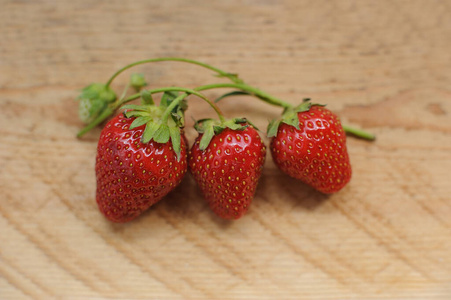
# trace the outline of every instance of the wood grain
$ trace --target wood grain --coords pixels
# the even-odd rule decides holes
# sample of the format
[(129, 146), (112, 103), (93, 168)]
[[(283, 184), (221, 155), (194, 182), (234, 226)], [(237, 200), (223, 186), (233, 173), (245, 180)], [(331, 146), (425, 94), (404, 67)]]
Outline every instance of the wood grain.
[[(14, 1), (2, 0), (0, 14), (0, 226), (0, 299), (230, 299), (451, 299), (451, 294), (451, 88), (451, 39), (451, 1), (301, 1), (297, 0), (169, 1)], [(163, 56), (178, 56), (200, 60), (238, 74), (248, 82), (294, 104), (306, 96), (327, 104), (348, 124), (359, 126), (377, 134), (374, 144), (349, 137), (348, 146), (353, 168), (353, 180), (343, 191), (327, 197), (282, 174), (268, 157), (256, 196), (249, 214), (235, 222), (220, 221), (208, 209), (190, 176), (171, 194), (137, 220), (123, 225), (111, 224), (100, 215), (95, 204), (94, 158), (100, 129), (96, 129), (80, 140), (74, 137), (82, 125), (78, 120), (75, 98), (81, 88), (92, 82), (103, 82), (117, 69), (135, 60)], [(153, 87), (177, 85), (191, 87), (218, 81), (210, 72), (195, 66), (173, 63), (159, 63), (137, 67), (135, 71), (144, 73)], [(279, 116), (280, 110), (247, 97), (235, 97), (221, 103), (221, 109), (231, 117), (246, 116), (263, 129), (269, 119)], [(196, 136), (191, 119), (214, 115), (205, 104), (193, 98), (188, 111), (187, 135), (191, 143)], [(128, 72), (117, 79), (112, 86), (119, 91), (126, 85)], [(210, 98), (218, 96), (221, 90), (207, 93)]]

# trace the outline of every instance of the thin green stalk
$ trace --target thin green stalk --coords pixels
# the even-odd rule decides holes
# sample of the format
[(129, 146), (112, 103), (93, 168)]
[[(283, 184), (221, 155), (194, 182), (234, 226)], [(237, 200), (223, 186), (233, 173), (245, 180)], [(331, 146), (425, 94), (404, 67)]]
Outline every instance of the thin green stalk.
[[(287, 103), (282, 100), (268, 94), (256, 88), (254, 88), (246, 84), (224, 83), (215, 83), (194, 88), (193, 91), (202, 91), (214, 89), (219, 88), (235, 88), (240, 90), (249, 92), (250, 94), (255, 96), (263, 100), (268, 103), (273, 105), (278, 106), (285, 108), (291, 107), (291, 104)], [(138, 93), (133, 95), (132, 95), (125, 99), (124, 98), (124, 102), (126, 102), (139, 98), (140, 94)]]
[(205, 63), (194, 60), (182, 58), (174, 57), (164, 57), (162, 58), (148, 59), (135, 62), (128, 65), (120, 69), (112, 75), (110, 79), (106, 82), (106, 87), (108, 87), (116, 77), (126, 70), (135, 66), (147, 63), (157, 62), (172, 61), (183, 62), (192, 64), (200, 66), (213, 71), (222, 77), (226, 77), (234, 83), (230, 84), (215, 84), (204, 86), (196, 89), (197, 91), (223, 87), (236, 88), (240, 90), (248, 92), (253, 95), (261, 99), (270, 104), (278, 106), (285, 108), (291, 107), (292, 106), (288, 103), (271, 95), (270, 95), (265, 92), (253, 87), (246, 84), (234, 74), (227, 72), (215, 67)]
[(128, 83), (124, 89), (119, 99), (120, 99), (119, 101), (123, 100), (124, 99), (127, 92), (130, 87), (130, 83)]
[(170, 61), (184, 62), (197, 65), (211, 70), (215, 72), (219, 75), (223, 77), (229, 78), (231, 80), (236, 83), (242, 83), (242, 81), (235, 75), (224, 71), (208, 64), (193, 60), (189, 59), (173, 57), (164, 57), (162, 58), (148, 59), (135, 62), (124, 67), (115, 72), (106, 83), (107, 88), (115, 78), (124, 71), (135, 66), (147, 63), (157, 62)]
[(248, 92), (253, 95), (263, 100), (269, 104), (282, 107), (287, 108), (291, 107), (292, 105), (280, 99), (266, 93), (258, 89), (243, 83), (215, 83), (217, 84), (212, 84), (201, 86), (194, 89), (200, 91), (218, 88), (235, 88), (244, 91)]
[(166, 92), (167, 91), (182, 91), (186, 93), (182, 94), (175, 98), (167, 108), (164, 113), (162, 117), (162, 122), (166, 122), (170, 114), (175, 107), (186, 97), (190, 94), (196, 95), (197, 96), (206, 101), (215, 111), (221, 121), (222, 122), (226, 121), (225, 120), (224, 116), (219, 107), (202, 94), (195, 90), (186, 88), (174, 87), (176, 88), (167, 88)]
[(106, 119), (111, 115), (112, 115), (115, 110), (110, 109), (112, 108), (107, 107), (94, 121), (90, 123), (81, 130), (77, 135), (77, 137), (81, 137), (82, 136), (94, 128)]
[[(169, 115), (173, 108), (182, 100), (190, 94), (195, 95), (204, 100), (212, 107), (222, 122), (224, 119), (224, 115), (221, 111), (218, 106), (202, 94), (200, 92), (202, 87), (194, 89), (185, 88), (181, 87), (166, 87), (162, 88), (148, 90), (151, 94), (169, 91), (181, 91), (186, 93), (178, 96), (171, 104), (168, 108), (168, 110), (170, 106), (172, 109), (167, 111), (167, 115)], [(141, 95), (140, 93), (136, 93), (126, 98), (115, 106), (115, 108), (118, 108), (124, 104), (139, 98)]]
[(374, 134), (367, 132), (363, 130), (352, 127), (346, 125), (342, 125), (343, 128), (345, 132), (353, 135), (360, 138), (372, 141), (373, 140), (376, 138)]

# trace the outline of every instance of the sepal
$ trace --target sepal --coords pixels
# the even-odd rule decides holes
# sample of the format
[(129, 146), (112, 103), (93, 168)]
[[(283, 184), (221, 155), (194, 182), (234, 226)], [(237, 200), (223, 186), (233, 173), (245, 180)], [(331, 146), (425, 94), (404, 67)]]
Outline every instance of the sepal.
[(278, 131), (278, 128), (281, 122), (281, 120), (271, 120), (269, 124), (268, 125), (267, 130), (267, 134), (268, 138), (270, 138), (276, 136)]
[(84, 88), (83, 88), (80, 94), (77, 98), (79, 101), (79, 116), (80, 120), (86, 124), (93, 122), (106, 108), (108, 104), (116, 100), (116, 95), (114, 91), (109, 87), (104, 84), (100, 83), (94, 83)]
[(141, 94), (143, 101), (149, 104), (137, 105), (130, 104), (122, 106), (124, 116), (128, 118), (135, 118), (131, 124), (130, 129), (145, 125), (142, 135), (141, 140), (142, 143), (148, 143), (152, 140), (158, 143), (164, 144), (171, 141), (172, 147), (177, 156), (177, 159), (180, 160), (181, 154), (181, 128), (183, 128), (184, 120), (184, 111), (186, 108), (186, 104), (182, 100), (179, 105), (175, 106), (166, 122), (163, 122), (162, 118), (171, 102), (178, 97), (178, 93), (169, 92), (165, 92), (160, 102), (160, 106), (154, 105), (153, 100), (150, 102), (151, 96), (147, 91), (142, 91)]
[(312, 106), (325, 106), (325, 105), (313, 103), (310, 102), (310, 98), (305, 98), (300, 104), (294, 107), (286, 107), (280, 119), (273, 120), (268, 124), (267, 131), (267, 136), (270, 138), (276, 136), (280, 125), (282, 123), (292, 126), (299, 130), (300, 128), (299, 122), (298, 113), (303, 112), (309, 111)]
[(250, 122), (244, 118), (235, 118), (222, 122), (218, 120), (210, 119), (203, 119), (196, 121), (194, 127), (202, 136), (200, 141), (199, 148), (202, 152), (207, 148), (211, 141), (214, 136), (219, 134), (227, 128), (234, 130), (243, 130), (249, 126), (250, 126)]

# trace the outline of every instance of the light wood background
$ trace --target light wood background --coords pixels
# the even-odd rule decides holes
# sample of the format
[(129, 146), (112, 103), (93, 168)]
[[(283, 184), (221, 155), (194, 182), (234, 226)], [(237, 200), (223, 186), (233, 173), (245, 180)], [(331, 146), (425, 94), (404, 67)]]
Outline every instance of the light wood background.
[[(101, 299), (105, 298), (150, 299), (451, 299), (451, 1), (303, 1), (297, 0), (167, 1), (26, 1), (0, 0), (0, 299)], [(96, 208), (94, 162), (99, 128), (79, 140), (74, 137), (82, 125), (78, 120), (76, 96), (81, 88), (92, 82), (104, 82), (117, 69), (136, 60), (164, 56), (178, 56), (200, 60), (239, 74), (248, 82), (294, 104), (306, 97), (325, 103), (348, 124), (359, 126), (377, 134), (374, 144), (349, 137), (348, 146), (353, 168), (353, 179), (343, 191), (327, 197), (282, 174), (268, 157), (260, 185), (249, 214), (235, 222), (221, 221), (210, 212), (189, 175), (173, 193), (137, 220), (124, 225), (108, 223)], [(207, 70), (180, 63), (158, 63), (138, 67), (133, 71), (145, 73), (151, 87), (176, 85), (190, 87), (220, 81)], [(269, 119), (279, 116), (280, 110), (246, 96), (225, 100), (220, 107), (231, 117), (247, 116), (264, 130)], [(187, 112), (187, 134), (191, 143), (195, 136), (192, 119), (214, 115), (203, 102), (193, 99)], [(119, 93), (128, 80), (129, 72), (115, 80), (113, 86)], [(225, 91), (213, 91), (206, 94), (212, 98)]]

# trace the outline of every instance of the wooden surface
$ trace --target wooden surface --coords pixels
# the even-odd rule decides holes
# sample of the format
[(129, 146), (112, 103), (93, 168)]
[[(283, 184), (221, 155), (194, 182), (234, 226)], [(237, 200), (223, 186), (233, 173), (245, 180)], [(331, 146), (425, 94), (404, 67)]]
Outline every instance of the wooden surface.
[[(270, 299), (451, 299), (451, 38), (451, 1), (284, 1), (268, 0), (224, 1), (25, 1), (1, 0), (0, 20), (0, 299), (89, 299), (116, 298), (143, 299), (218, 299), (237, 298)], [(77, 104), (74, 100), (81, 88), (92, 82), (105, 81), (117, 69), (133, 61), (162, 56), (178, 56), (200, 60), (239, 74), (248, 82), (294, 104), (306, 96), (325, 103), (348, 124), (360, 126), (378, 135), (375, 143), (348, 138), (348, 146), (353, 168), (353, 179), (343, 191), (327, 197), (283, 175), (268, 157), (260, 184), (249, 214), (235, 222), (221, 221), (210, 212), (190, 176), (169, 196), (137, 220), (125, 225), (111, 224), (102, 217), (96, 208), (94, 161), (99, 128), (78, 141), (74, 136), (82, 126), (77, 117)], [(135, 71), (144, 73), (153, 87), (176, 85), (190, 87), (220, 81), (208, 71), (195, 66), (175, 63), (159, 63), (137, 67)], [(280, 110), (250, 98), (236, 97), (220, 104), (229, 117), (247, 116), (262, 129), (269, 120), (279, 115)], [(193, 99), (187, 112), (187, 134), (191, 143), (195, 136), (191, 119), (214, 115), (203, 102)], [(113, 86), (118, 92), (127, 83), (129, 72), (117, 79)], [(213, 91), (206, 94), (212, 98), (224, 91)]]

